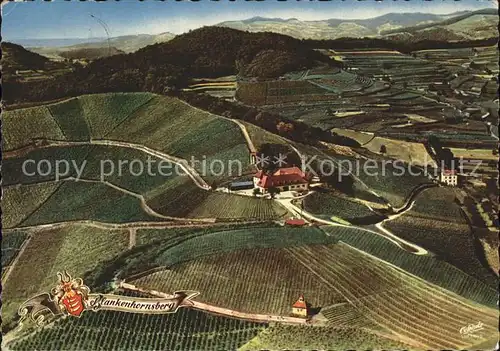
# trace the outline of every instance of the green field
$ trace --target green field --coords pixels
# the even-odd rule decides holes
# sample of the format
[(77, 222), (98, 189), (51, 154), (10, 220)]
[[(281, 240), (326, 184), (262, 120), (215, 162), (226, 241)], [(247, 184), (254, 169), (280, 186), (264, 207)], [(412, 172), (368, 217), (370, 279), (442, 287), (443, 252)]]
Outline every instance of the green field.
[(74, 140), (78, 141), (83, 140), (90, 140), (91, 135), (88, 123), (84, 117), (81, 105), (81, 101), (77, 98), (73, 98), (59, 103), (53, 104), (47, 106), (51, 114), (68, 140)]
[(272, 222), (263, 222), (261, 223), (246, 224), (236, 223), (227, 223), (215, 225), (209, 225), (201, 227), (184, 226), (165, 228), (154, 228), (138, 229), (136, 235), (137, 245), (143, 245), (155, 242), (166, 242), (175, 237), (180, 237), (184, 236), (188, 237), (192, 235), (202, 235), (217, 232), (240, 229), (253, 229), (261, 227), (269, 228), (273, 227), (280, 228), (279, 225)]
[(217, 254), (226, 253), (242, 249), (261, 248), (281, 248), (299, 245), (332, 243), (336, 240), (328, 236), (320, 230), (312, 227), (290, 228), (271, 226), (260, 226), (230, 230), (223, 230), (206, 234), (202, 231), (195, 231), (178, 236), (172, 236), (163, 241), (155, 240), (146, 245), (136, 247), (129, 252), (105, 263), (88, 278), (96, 286), (102, 286), (116, 276), (123, 278), (131, 276), (149, 269), (160, 267), (168, 267), (195, 259)]
[(131, 283), (140, 287), (168, 293), (182, 287), (186, 289), (200, 292), (196, 300), (213, 305), (221, 306), (243, 312), (288, 316), (291, 312), (291, 306), (296, 300), (300, 294), (304, 294), (310, 304), (316, 308), (346, 301), (342, 294), (325, 283), (305, 267), (284, 249), (274, 248), (261, 248), (259, 249), (242, 249), (227, 253), (217, 254), (174, 265), (168, 269), (153, 273), (138, 279), (133, 279)]
[(9, 345), (12, 350), (134, 350), (236, 350), (268, 325), (261, 323), (249, 322), (217, 316), (193, 310), (181, 308), (177, 313), (170, 315), (145, 315), (111, 311), (87, 312), (83, 314), (81, 318), (74, 318), (60, 319), (27, 339)]

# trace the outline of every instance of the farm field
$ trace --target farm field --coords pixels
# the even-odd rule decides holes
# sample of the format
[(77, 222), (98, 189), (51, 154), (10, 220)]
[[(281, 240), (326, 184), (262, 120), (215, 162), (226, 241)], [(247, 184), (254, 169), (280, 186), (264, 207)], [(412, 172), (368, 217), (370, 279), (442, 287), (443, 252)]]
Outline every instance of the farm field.
[(309, 160), (313, 158), (317, 161), (325, 160), (325, 168), (333, 162), (335, 169), (342, 169), (343, 174), (350, 174), (351, 181), (345, 183), (344, 188), (351, 188), (348, 190), (344, 189), (347, 195), (356, 197), (360, 199), (383, 204), (389, 203), (394, 207), (400, 207), (404, 205), (406, 200), (410, 195), (414, 189), (420, 185), (431, 183), (431, 180), (425, 176), (423, 170), (415, 167), (411, 167), (412, 175), (408, 170), (410, 166), (404, 165), (403, 170), (401, 163), (396, 166), (392, 164), (392, 160), (382, 158), (366, 160), (366, 159), (334, 154), (326, 150), (304, 145), (295, 145)]
[(356, 230), (348, 230), (345, 228), (329, 226), (322, 226), (321, 228), (335, 239), (340, 241), (400, 268), (405, 271), (413, 275), (452, 292), (465, 298), (491, 307), (496, 306), (497, 296), (495, 286), (483, 282), (473, 277), (454, 266), (433, 255), (415, 255), (399, 248), (394, 244), (381, 236), (367, 232), (360, 232)]
[(5, 302), (2, 306), (3, 325), (9, 325), (12, 321), (20, 303), (30, 297), (43, 291), (49, 291), (57, 280), (57, 272), (64, 268), (73, 276), (82, 277), (86, 272), (91, 271), (101, 262), (111, 258), (127, 249), (128, 239), (128, 233), (120, 230), (105, 230), (87, 226), (75, 225), (68, 225), (61, 228), (40, 230), (29, 234), (30, 240), (23, 253), (19, 258), (16, 265), (12, 269), (9, 279), (3, 283), (2, 296)]
[(436, 163), (428, 153), (425, 147), (422, 143), (409, 142), (379, 137), (376, 137), (371, 140), (362, 146), (374, 153), (380, 154), (381, 147), (385, 145), (386, 151), (383, 156), (393, 159), (403, 161), (410, 164), (426, 167), (426, 166), (437, 167)]
[(476, 252), (474, 238), (465, 216), (456, 200), (453, 189), (441, 187), (433, 189), (427, 189), (417, 196), (415, 204), (409, 211), (394, 220), (385, 222), (384, 226), (396, 235), (422, 246), (433, 252), (439, 258), (451, 264), (492, 287), (496, 285), (495, 275), (486, 268), (473, 253)]
[[(184, 349), (195, 350), (235, 350), (252, 338), (260, 331), (268, 326), (263, 323), (248, 322), (209, 314), (185, 308), (181, 308), (177, 313), (169, 315), (149, 315), (110, 311), (101, 311), (97, 313), (85, 312), (80, 319), (72, 318), (60, 319), (53, 324), (46, 327), (34, 335), (11, 345), (11, 350), (42, 349), (63, 349), (94, 350), (101, 349), (124, 350), (128, 349), (143, 350), (163, 349), (168, 350)], [(85, 335), (79, 338), (69, 337), (74, 335)], [(134, 338), (129, 337), (133, 334)]]
[(274, 227), (278, 229), (281, 227), (274, 222), (260, 222), (258, 223), (225, 223), (217, 225), (212, 224), (206, 225), (202, 227), (198, 226), (184, 226), (164, 228), (153, 228), (137, 229), (136, 237), (137, 245), (145, 245), (157, 242), (166, 242), (177, 237), (186, 237), (201, 235), (218, 232), (242, 229), (270, 228)]
[(185, 177), (178, 177), (169, 182), (144, 194), (147, 203), (152, 209), (161, 214), (175, 217), (190, 218), (216, 218), (222, 220), (260, 220), (279, 219), (288, 214), (287, 210), (275, 202), (270, 200), (211, 191), (202, 190), (192, 183), (190, 179)]
[[(400, 340), (411, 343), (413, 347), (429, 349), (460, 349), (492, 338), (497, 331), (496, 327), (498, 320), (496, 309), (477, 305), (458, 296), (407, 275), (344, 244), (340, 243), (335, 245), (300, 246), (287, 249), (294, 257), (320, 279), (338, 291), (367, 319), (399, 336)], [(466, 340), (458, 331), (471, 320), (482, 320), (484, 324), (484, 332), (475, 340)]]
[[(345, 301), (343, 297), (336, 291), (331, 289), (307, 270), (283, 249), (265, 248), (263, 249), (243, 249), (232, 252), (204, 257), (176, 265), (167, 270), (161, 271), (130, 282), (143, 288), (166, 292), (173, 291), (180, 288), (199, 291), (200, 295), (196, 299), (205, 303), (221, 306), (243, 312), (280, 315), (290, 315), (291, 307), (300, 294), (304, 294), (313, 308), (317, 308)], [(224, 294), (221, 294), (221, 287), (224, 287)]]

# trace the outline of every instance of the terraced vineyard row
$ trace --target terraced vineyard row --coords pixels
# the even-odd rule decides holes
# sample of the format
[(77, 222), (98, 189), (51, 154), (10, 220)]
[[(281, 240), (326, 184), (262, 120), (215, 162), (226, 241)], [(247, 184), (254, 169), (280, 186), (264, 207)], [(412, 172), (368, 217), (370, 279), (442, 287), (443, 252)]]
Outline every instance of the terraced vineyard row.
[(413, 340), (414, 346), (435, 349), (459, 349), (471, 345), (471, 341), (463, 338), (459, 331), (460, 327), (468, 325), (472, 321), (478, 320), (485, 324), (484, 333), (478, 337), (482, 340), (490, 339), (496, 331), (497, 318), (495, 310), (477, 305), (405, 275), (366, 256), (345, 245), (341, 244), (336, 247), (319, 246), (299, 247), (286, 249), (320, 279), (338, 291), (367, 318), (409, 340)]
[(491, 288), (482, 282), (474, 278), (455, 267), (433, 256), (421, 256), (415, 255), (400, 249), (393, 243), (378, 235), (367, 232), (360, 233), (359, 231), (349, 230), (328, 226), (324, 226), (322, 229), (337, 239), (365, 252), (394, 265), (410, 273), (445, 289), (453, 292), (466, 298), (491, 307), (496, 306), (497, 296), (496, 289)]
[(267, 249), (245, 249), (234, 252), (196, 259), (185, 263), (173, 266), (168, 270), (152, 274), (134, 281), (131, 283), (139, 286), (169, 293), (179, 289), (186, 289), (200, 292), (196, 300), (210, 304), (249, 313), (274, 314), (286, 316), (291, 313), (291, 306), (300, 294), (305, 294), (312, 308), (316, 308), (345, 301), (340, 295), (320, 281), (282, 249), (265, 248)]

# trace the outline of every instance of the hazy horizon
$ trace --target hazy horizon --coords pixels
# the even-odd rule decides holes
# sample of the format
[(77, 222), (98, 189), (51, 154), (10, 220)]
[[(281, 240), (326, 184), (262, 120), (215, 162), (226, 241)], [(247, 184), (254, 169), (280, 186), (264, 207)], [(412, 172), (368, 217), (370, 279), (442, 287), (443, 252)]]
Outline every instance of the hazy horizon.
[(41, 2), (9, 2), (2, 6), (2, 36), (5, 41), (28, 40), (53, 40), (67, 39), (92, 40), (100, 38), (113, 37), (144, 34), (156, 35), (167, 32), (175, 34), (181, 34), (190, 30), (227, 21), (240, 21), (255, 17), (289, 19), (297, 19), (303, 21), (318, 21), (330, 19), (357, 20), (373, 18), (392, 13), (423, 13), (441, 15), (447, 15), (463, 11), (474, 11), (485, 8), (494, 8), (498, 6), (496, 2), (476, 0), (450, 1), (372, 2), (344, 1), (320, 2), (245, 2), (241, 1), (229, 2), (134, 2), (122, 1), (118, 3), (112, 2), (65, 2), (57, 0), (49, 3)]

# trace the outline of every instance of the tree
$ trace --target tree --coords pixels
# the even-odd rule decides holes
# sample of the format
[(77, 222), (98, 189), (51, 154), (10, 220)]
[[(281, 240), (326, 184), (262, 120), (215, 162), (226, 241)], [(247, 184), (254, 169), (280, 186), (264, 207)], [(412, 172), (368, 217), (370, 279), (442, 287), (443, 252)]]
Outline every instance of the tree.
[(385, 145), (383, 145), (385, 144), (381, 145), (380, 149), (380, 153), (382, 154), (386, 154), (387, 153), (387, 149)]
[(280, 193), (280, 192), (279, 188), (273, 187), (272, 187), (268, 189), (269, 194), (270, 194), (272, 199), (274, 199), (276, 195)]
[(288, 123), (281, 121), (277, 124), (277, 126), (276, 127), (279, 134), (289, 134), (294, 130), (294, 126), (292, 123)]

